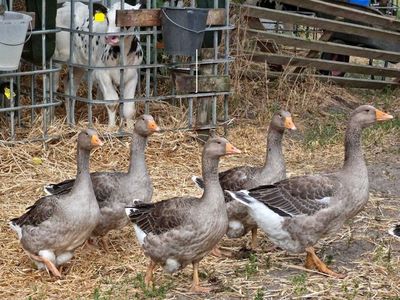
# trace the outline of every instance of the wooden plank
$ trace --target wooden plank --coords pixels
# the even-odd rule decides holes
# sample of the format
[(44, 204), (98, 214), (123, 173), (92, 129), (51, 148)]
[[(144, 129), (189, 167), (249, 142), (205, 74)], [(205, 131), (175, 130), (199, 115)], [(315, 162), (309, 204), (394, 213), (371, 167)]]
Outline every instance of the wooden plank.
[[(161, 26), (161, 9), (142, 9), (140, 10), (117, 10), (116, 19), (116, 26), (129, 26), (140, 27), (157, 26)], [(210, 9), (208, 13), (207, 24), (208, 26), (215, 25), (224, 25), (226, 20), (226, 11), (223, 7), (218, 9)]]
[(330, 42), (323, 42), (315, 40), (309, 40), (291, 36), (287, 36), (279, 34), (264, 31), (249, 29), (247, 31), (248, 35), (253, 35), (261, 39), (274, 40), (276, 43), (301, 48), (325, 52), (332, 53), (376, 59), (385, 60), (393, 62), (400, 62), (400, 53), (396, 52), (379, 50), (361, 47), (347, 45), (343, 45)]
[[(198, 93), (211, 92), (221, 92), (230, 91), (230, 80), (229, 76), (215, 75), (202, 75), (198, 77)], [(174, 74), (173, 79), (176, 89), (177, 94), (181, 94), (196, 93), (196, 76), (192, 75), (182, 75)]]
[(224, 8), (220, 8), (218, 9), (210, 9), (208, 15), (207, 21), (207, 25), (225, 25), (226, 19), (226, 11)]
[[(322, 75), (300, 74), (292, 74), (276, 72), (268, 72), (268, 78), (273, 79), (284, 77), (285, 80), (298, 82), (299, 80), (303, 80), (307, 77), (311, 77), (322, 82), (330, 82), (340, 86), (345, 86), (353, 88), (381, 89), (388, 88), (399, 88), (400, 84), (396, 82), (376, 80), (342, 77), (326, 76)], [(265, 72), (258, 72), (253, 70), (249, 70), (244, 74), (248, 77), (253, 79), (257, 79), (261, 76), (265, 76)]]
[[(277, 45), (273, 43), (269, 42), (265, 42), (259, 41), (256, 43), (260, 50), (269, 53), (276, 53), (277, 51)], [(253, 29), (264, 30), (266, 29), (264, 27), (260, 20), (260, 18), (246, 17), (247, 25), (248, 26)]]
[(335, 70), (348, 73), (364, 74), (380, 76), (392, 77), (396, 77), (400, 78), (400, 70), (392, 68), (376, 67), (372, 66), (341, 62), (331, 61), (320, 59), (316, 59), (300, 57), (296, 57), (287, 55), (271, 54), (267, 54), (258, 52), (260, 53), (249, 53), (248, 55), (253, 61), (258, 62), (265, 62), (273, 64), (282, 65), (296, 66), (307, 67), (312, 67), (321, 70)]
[(144, 27), (153, 26), (160, 26), (161, 24), (160, 13), (160, 9), (142, 9), (140, 10), (117, 10), (116, 15), (116, 26), (135, 26), (133, 27), (140, 26)]
[(396, 30), (400, 31), (400, 21), (393, 18), (386, 17), (381, 15), (375, 14), (344, 6), (344, 5), (329, 3), (325, 1), (319, 0), (280, 0), (281, 3), (289, 4), (307, 9), (314, 11), (321, 12), (329, 15), (338, 16), (351, 20), (360, 22), (364, 24), (372, 25), (376, 26), (380, 26), (386, 29), (392, 30)]
[(381, 29), (333, 20), (315, 17), (289, 12), (246, 5), (243, 5), (242, 8), (246, 16), (261, 18), (265, 18), (283, 22), (304, 25), (327, 30), (337, 32), (378, 39), (383, 40), (394, 40), (400, 43), (400, 33), (396, 32), (386, 31)]

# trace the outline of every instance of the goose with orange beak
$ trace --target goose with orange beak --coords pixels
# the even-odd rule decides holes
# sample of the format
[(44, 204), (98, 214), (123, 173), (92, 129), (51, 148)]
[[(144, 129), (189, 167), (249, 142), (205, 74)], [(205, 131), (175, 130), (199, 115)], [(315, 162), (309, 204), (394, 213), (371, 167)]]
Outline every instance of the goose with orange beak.
[[(160, 129), (151, 115), (142, 115), (136, 120), (133, 132), (130, 155), (130, 162), (128, 172), (96, 172), (91, 174), (94, 189), (101, 213), (100, 219), (92, 234), (93, 238), (100, 238), (105, 250), (108, 251), (108, 243), (106, 235), (110, 230), (117, 230), (127, 225), (129, 221), (125, 214), (125, 206), (132, 205), (135, 198), (140, 199), (146, 202), (150, 202), (152, 197), (153, 189), (152, 181), (148, 173), (145, 158), (145, 151), (147, 144), (148, 138), (153, 134), (160, 131)], [(45, 191), (50, 194), (59, 194), (67, 192), (72, 188), (75, 179), (70, 179), (57, 184), (52, 184), (45, 187)]]
[(335, 172), (295, 177), (280, 181), (274, 184), (261, 186), (249, 190), (233, 191), (227, 191), (233, 199), (247, 208), (248, 212), (275, 245), (290, 252), (298, 253), (307, 252), (305, 268), (315, 268), (319, 271), (333, 277), (343, 278), (344, 276), (329, 269), (316, 255), (313, 246), (324, 236), (335, 233), (343, 226), (344, 222), (353, 217), (361, 211), (369, 199), (369, 187), (367, 167), (363, 156), (361, 138), (363, 129), (380, 121), (390, 120), (394, 117), (369, 105), (362, 105), (353, 111), (349, 119), (345, 135), (345, 155), (343, 167)]
[(206, 292), (210, 289), (200, 286), (198, 271), (199, 263), (216, 245), (226, 232), (228, 224), (224, 194), (218, 180), (218, 165), (220, 157), (240, 153), (240, 151), (222, 137), (210, 138), (204, 146), (202, 157), (202, 172), (204, 180), (204, 192), (201, 198), (191, 197), (177, 197), (151, 204), (139, 202), (132, 206), (126, 208), (126, 213), (132, 222), (139, 243), (144, 250), (145, 255), (149, 257), (150, 261), (144, 281), (149, 288), (153, 285), (153, 272), (157, 265), (162, 266), (165, 271), (169, 273), (177, 272), (189, 264), (193, 264), (193, 280), (191, 292)]
[[(223, 172), (219, 173), (219, 179), (223, 189), (237, 191), (243, 189), (250, 189), (262, 185), (271, 184), (275, 182), (286, 178), (286, 168), (282, 148), (282, 141), (285, 130), (296, 130), (291, 114), (287, 111), (281, 110), (274, 114), (270, 123), (267, 136), (267, 148), (265, 162), (263, 166), (256, 167), (252, 166), (242, 166), (233, 168)], [(254, 250), (257, 246), (257, 224), (248, 213), (246, 208), (242, 205), (234, 201), (230, 201), (230, 197), (226, 197), (229, 224), (227, 234), (228, 238), (239, 238), (251, 231), (251, 240), (250, 247)], [(217, 256), (232, 256), (231, 252), (215, 248), (212, 253)], [(203, 181), (200, 177), (192, 176), (193, 181), (200, 187), (204, 185)]]
[(90, 150), (103, 144), (94, 130), (88, 129), (81, 132), (78, 136), (77, 167), (77, 176), (72, 188), (69, 192), (58, 195), (52, 195), (41, 198), (34, 203), (22, 216), (11, 220), (10, 225), (13, 230), (17, 232), (22, 247), (39, 269), (45, 268), (55, 276), (62, 277), (57, 267), (67, 262), (73, 257), (75, 249), (84, 243), (95, 227), (100, 217), (100, 212), (93, 189), (89, 171), (89, 158)]

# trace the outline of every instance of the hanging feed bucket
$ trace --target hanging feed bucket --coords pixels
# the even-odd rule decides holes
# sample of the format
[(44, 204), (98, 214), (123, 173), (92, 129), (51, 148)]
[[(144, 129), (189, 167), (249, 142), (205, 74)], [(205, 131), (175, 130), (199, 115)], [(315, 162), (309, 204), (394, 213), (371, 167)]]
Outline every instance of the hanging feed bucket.
[(18, 69), (19, 63), (21, 56), (23, 47), (26, 40), (26, 34), (30, 23), (32, 19), (30, 16), (21, 13), (6, 11), (4, 15), (0, 15), (0, 71), (10, 71)]
[(208, 9), (190, 8), (163, 8), (161, 13), (162, 33), (166, 52), (171, 55), (177, 55), (196, 56), (196, 49), (200, 49), (203, 42), (205, 29), (206, 29), (206, 23), (208, 15)]

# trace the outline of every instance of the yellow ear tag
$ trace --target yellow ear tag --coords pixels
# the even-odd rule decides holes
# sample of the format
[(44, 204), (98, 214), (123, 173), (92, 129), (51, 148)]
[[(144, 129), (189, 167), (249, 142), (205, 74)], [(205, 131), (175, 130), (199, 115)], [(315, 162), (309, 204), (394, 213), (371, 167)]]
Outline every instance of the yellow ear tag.
[[(11, 91), (10, 89), (6, 87), (4, 90), (4, 94), (9, 101), (11, 99)], [(13, 95), (12, 97), (15, 97), (16, 95), (13, 91)]]
[(96, 12), (94, 16), (94, 21), (97, 22), (104, 22), (106, 19), (106, 17), (104, 13), (100, 12)]

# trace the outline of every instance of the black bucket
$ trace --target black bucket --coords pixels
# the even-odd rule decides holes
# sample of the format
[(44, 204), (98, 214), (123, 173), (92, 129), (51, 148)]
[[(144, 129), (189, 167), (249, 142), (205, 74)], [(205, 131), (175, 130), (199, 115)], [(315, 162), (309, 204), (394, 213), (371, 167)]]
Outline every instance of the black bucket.
[(208, 13), (208, 9), (190, 8), (163, 8), (161, 12), (162, 32), (166, 52), (171, 55), (175, 55), (196, 56), (196, 49), (200, 49), (203, 43), (204, 35)]

